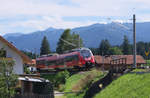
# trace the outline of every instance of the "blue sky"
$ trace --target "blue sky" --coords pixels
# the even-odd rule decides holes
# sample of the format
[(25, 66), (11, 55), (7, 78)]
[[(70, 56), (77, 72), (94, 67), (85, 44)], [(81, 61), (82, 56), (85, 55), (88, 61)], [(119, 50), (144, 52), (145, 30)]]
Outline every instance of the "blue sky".
[(12, 33), (17, 32), (28, 33), (39, 30), (43, 30), (49, 27), (60, 28), (71, 28), (90, 25), (96, 23), (106, 23), (114, 21), (121, 22), (131, 22), (132, 15), (135, 13), (137, 17), (137, 21), (140, 22), (150, 21), (150, 1), (148, 0), (0, 0), (0, 31), (0, 35), (3, 35), (7, 33)]

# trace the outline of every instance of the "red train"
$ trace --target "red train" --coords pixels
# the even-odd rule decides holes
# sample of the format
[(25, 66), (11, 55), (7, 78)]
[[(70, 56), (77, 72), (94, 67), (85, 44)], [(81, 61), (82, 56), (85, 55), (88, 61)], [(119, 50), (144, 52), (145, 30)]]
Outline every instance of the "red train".
[(94, 57), (90, 49), (86, 48), (80, 48), (78, 49), (74, 49), (63, 54), (58, 55), (58, 54), (49, 55), (45, 56), (42, 56), (36, 59), (36, 66), (38, 70), (42, 70), (57, 69), (62, 69), (77, 68), (81, 68), (93, 66), (95, 63)]

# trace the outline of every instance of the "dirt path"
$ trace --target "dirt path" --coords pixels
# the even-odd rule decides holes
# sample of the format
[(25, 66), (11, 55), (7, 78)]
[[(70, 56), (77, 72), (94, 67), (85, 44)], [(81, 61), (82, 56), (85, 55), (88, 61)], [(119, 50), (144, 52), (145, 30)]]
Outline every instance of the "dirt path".
[(63, 98), (61, 97), (65, 98), (62, 96), (64, 95), (63, 92), (55, 91), (54, 90), (54, 94), (55, 98)]

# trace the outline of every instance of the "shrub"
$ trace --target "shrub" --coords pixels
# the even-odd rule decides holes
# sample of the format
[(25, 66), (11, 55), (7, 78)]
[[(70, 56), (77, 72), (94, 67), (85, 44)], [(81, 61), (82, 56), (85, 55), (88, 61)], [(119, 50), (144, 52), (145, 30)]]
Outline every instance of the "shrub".
[(27, 66), (25, 64), (24, 69), (24, 73), (27, 74), (31, 74), (31, 73)]
[(58, 87), (60, 83), (61, 84), (65, 84), (67, 78), (69, 78), (69, 76), (70, 76), (68, 71), (66, 70), (64, 71), (62, 71), (57, 74), (56, 74), (55, 78), (56, 82), (55, 80), (55, 86)]
[(18, 79), (17, 80), (17, 76), (18, 75), (14, 74), (13, 69), (14, 62), (12, 61), (5, 60), (1, 60), (0, 63), (0, 98), (9, 98), (14, 96), (15, 94), (15, 87), (17, 83)]
[(59, 72), (56, 74), (51, 74), (53, 75), (46, 74), (48, 75), (44, 75), (40, 76), (51, 81), (56, 88), (59, 88), (60, 83), (61, 84), (65, 84), (66, 80), (70, 77), (70, 73), (66, 70), (64, 71)]
[(59, 91), (61, 92), (65, 90), (65, 85), (64, 84), (60, 84), (58, 88)]

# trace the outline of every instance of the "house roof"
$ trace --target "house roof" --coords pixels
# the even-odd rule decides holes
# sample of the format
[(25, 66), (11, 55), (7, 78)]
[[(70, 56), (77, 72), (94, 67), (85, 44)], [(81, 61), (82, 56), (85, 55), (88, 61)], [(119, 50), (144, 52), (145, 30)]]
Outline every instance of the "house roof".
[(48, 82), (50, 81), (42, 78), (27, 77), (28, 76), (24, 77), (20, 77), (17, 79), (23, 81), (36, 82)]
[[(93, 56), (95, 57), (95, 60), (98, 64), (102, 64), (104, 61), (104, 64), (110, 64), (110, 61), (115, 59), (126, 58), (126, 64), (130, 65), (128, 64), (133, 64), (133, 55), (111, 55), (107, 57), (106, 56), (103, 60), (103, 57), (98, 55)], [(136, 63), (139, 64), (145, 64), (146, 62), (142, 56), (140, 55), (136, 55)]]
[(0, 37), (0, 41), (2, 41), (4, 43), (10, 48), (20, 55), (23, 60), (24, 64), (25, 63), (31, 62), (30, 58), (20, 51), (13, 45), (1, 36)]

